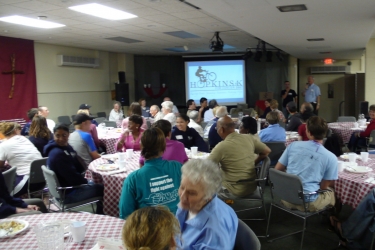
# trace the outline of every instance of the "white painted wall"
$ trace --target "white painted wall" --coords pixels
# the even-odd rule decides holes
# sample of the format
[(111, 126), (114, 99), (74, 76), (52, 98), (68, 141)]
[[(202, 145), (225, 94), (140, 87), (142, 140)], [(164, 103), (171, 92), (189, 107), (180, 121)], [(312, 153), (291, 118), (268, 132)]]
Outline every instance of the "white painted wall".
[[(63, 115), (72, 115), (76, 113), (80, 104), (87, 103), (93, 107), (89, 110), (93, 115), (100, 111), (105, 111), (108, 116), (112, 107), (111, 92), (114, 88), (114, 83), (118, 80), (117, 71), (126, 71), (127, 73), (127, 79), (132, 80), (133, 87), (134, 85), (134, 64), (132, 55), (119, 54), (93, 50), (54, 45), (35, 43), (35, 52), (38, 104), (39, 105), (47, 106), (50, 111), (50, 119), (57, 121), (57, 117)], [(74, 56), (95, 57), (100, 59), (100, 68), (65, 67), (57, 66), (57, 55), (60, 54)], [(127, 58), (127, 67), (123, 67), (119, 61), (122, 57)], [(127, 72), (132, 69), (133, 72)]]

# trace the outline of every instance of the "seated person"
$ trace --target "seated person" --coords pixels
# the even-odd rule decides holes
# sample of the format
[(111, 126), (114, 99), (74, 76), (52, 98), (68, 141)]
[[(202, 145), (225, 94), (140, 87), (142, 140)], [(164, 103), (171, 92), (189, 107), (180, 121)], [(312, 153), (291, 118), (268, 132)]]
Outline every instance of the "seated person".
[(42, 212), (46, 214), (47, 210), (42, 200), (38, 199), (26, 199), (24, 200), (10, 196), (2, 173), (0, 173), (0, 219), (11, 217), (28, 215), (33, 214), (37, 214)]
[(190, 111), (188, 115), (189, 119), (190, 118), (188, 126), (191, 128), (195, 129), (202, 138), (203, 136), (203, 129), (201, 125), (197, 123), (197, 120), (199, 115), (198, 111)]
[(268, 113), (271, 112), (270, 104), (272, 100), (273, 99), (266, 99), (264, 103), (266, 107), (266, 108), (263, 113), (259, 118), (261, 118), (265, 119)]
[[(162, 159), (170, 161), (173, 160), (181, 163), (182, 164), (189, 160), (188, 159), (185, 149), (184, 144), (180, 142), (175, 140), (171, 140), (171, 125), (169, 121), (165, 120), (158, 120), (158, 121), (152, 124), (152, 127), (158, 128), (162, 130), (164, 134), (166, 141), (166, 148), (162, 156)], [(141, 167), (144, 165), (145, 160), (143, 156), (141, 156), (139, 162)]]
[(213, 99), (209, 101), (208, 108), (209, 108), (204, 114), (204, 122), (208, 122), (215, 118), (215, 116), (213, 112), (213, 109), (218, 106), (219, 106), (216, 100), (214, 99)]
[[(0, 133), (4, 135), (5, 139), (0, 145), (0, 169), (4, 167), (6, 160), (11, 167), (17, 167), (16, 173), (17, 172), (15, 184), (16, 185), (13, 191), (15, 197), (18, 197), (26, 193), (27, 193), (29, 174), (30, 174), (30, 167), (31, 163), (35, 160), (41, 159), (42, 157), (41, 153), (38, 150), (26, 137), (20, 135), (21, 127), (18, 123), (14, 122), (0, 122)], [(44, 185), (36, 184), (31, 184), (31, 190), (38, 190), (44, 187)]]
[(259, 137), (262, 142), (285, 142), (286, 140), (286, 136), (285, 129), (279, 125), (279, 112), (274, 111), (270, 111), (267, 115), (266, 119), (269, 124), (270, 125), (266, 128), (262, 129), (259, 133)]
[[(97, 149), (99, 154), (100, 153), (105, 152), (106, 147), (104, 143), (99, 141), (97, 129), (97, 124), (91, 123), (90, 127), (90, 131), (89, 132), (92, 137), (92, 138)], [(89, 116), (90, 116), (89, 110), (87, 109), (81, 109), (77, 111), (77, 114), (83, 113)], [(93, 120), (91, 121), (96, 121), (94, 120)]]
[(45, 156), (43, 153), (44, 146), (48, 143), (49, 140), (53, 139), (53, 135), (49, 129), (47, 125), (46, 119), (42, 116), (37, 115), (33, 118), (29, 131), (29, 138), (28, 138), (34, 145), (42, 155), (44, 158)]
[[(235, 199), (239, 197), (245, 197), (251, 194), (256, 190), (257, 184), (250, 179), (256, 179), (256, 173), (255, 166), (261, 161), (269, 155), (270, 149), (263, 143), (253, 137), (235, 132), (235, 127), (236, 125), (230, 117), (226, 116), (220, 118), (217, 124), (217, 132), (223, 140), (212, 150), (210, 155), (208, 158), (216, 163), (220, 163), (223, 177), (222, 189), (219, 193), (219, 197), (222, 198)], [(242, 181), (243, 180), (248, 180), (250, 181)]]
[[(279, 120), (280, 122), (284, 122), (284, 123), (286, 122), (285, 119), (284, 115), (278, 108), (279, 105), (277, 100), (273, 99), (272, 100), (270, 103), (270, 107), (271, 111), (273, 111), (278, 112), (279, 116)], [(267, 115), (266, 118), (267, 120)]]
[[(90, 184), (79, 188), (67, 190), (65, 196), (65, 204), (73, 203), (93, 197), (103, 196), (103, 185), (94, 183), (84, 178), (81, 173), (85, 170), (77, 158), (77, 153), (68, 142), (69, 136), (70, 136), (69, 129), (66, 125), (62, 124), (56, 126), (54, 129), (54, 140), (52, 140), (45, 146), (44, 151), (45, 155), (48, 155), (47, 165), (49, 169), (55, 172), (57, 178), (62, 187), (76, 186), (84, 184)], [(103, 214), (103, 207), (101, 202), (98, 202), (96, 213)], [(89, 119), (87, 124), (91, 124)]]
[(125, 247), (129, 250), (161, 250), (176, 249), (176, 244), (175, 239), (181, 235), (179, 224), (175, 216), (165, 206), (157, 206), (155, 207), (147, 207), (141, 208), (135, 211), (129, 216), (124, 224), (122, 232), (122, 239)]
[(302, 124), (298, 127), (299, 140), (306, 141), (310, 140), (309, 139), (307, 136), (306, 131), (306, 124), (307, 120), (311, 117), (316, 116), (313, 112), (313, 107), (311, 103), (306, 102), (301, 105), (301, 110), (300, 108), (301, 113), (300, 116)]
[(216, 113), (216, 118), (211, 121), (215, 121), (214, 122), (210, 128), (208, 135), (208, 137), (210, 149), (213, 149), (217, 144), (223, 140), (219, 135), (217, 132), (217, 121), (221, 118), (228, 115), (227, 108), (226, 106), (221, 106), (217, 108)]
[(137, 115), (132, 115), (129, 117), (128, 124), (128, 128), (120, 137), (116, 144), (117, 151), (121, 151), (125, 152), (127, 148), (128, 149), (132, 149), (135, 151), (139, 151), (140, 149), (140, 141), (143, 133), (143, 129), (141, 128), (143, 123), (143, 120), (141, 116)]
[(113, 105), (113, 108), (110, 113), (109, 117), (109, 121), (122, 122), (124, 115), (122, 110), (121, 103), (117, 101), (115, 101)]
[(345, 248), (352, 249), (371, 249), (371, 242), (373, 237), (373, 233), (371, 230), (374, 226), (374, 222), (375, 216), (374, 212), (375, 196), (375, 189), (372, 189), (362, 200), (356, 209), (352, 213), (346, 221), (340, 223), (339, 219), (334, 216), (330, 216), (331, 225), (333, 229), (338, 236), (340, 240), (340, 245)]
[(129, 175), (125, 180), (123, 184), (122, 191), (119, 204), (120, 218), (125, 219), (137, 209), (149, 206), (163, 205), (167, 206), (172, 213), (176, 212), (179, 199), (177, 194), (181, 179), (181, 163), (174, 161), (166, 161), (161, 158), (166, 148), (166, 143), (164, 134), (159, 128), (150, 128), (143, 133), (141, 140), (142, 149), (141, 154), (146, 160), (142, 168), (131, 173)]
[[(128, 125), (129, 117), (133, 115), (137, 115), (142, 116), (142, 110), (141, 105), (137, 102), (132, 102), (130, 106), (128, 112), (128, 117), (123, 120), (121, 126), (123, 131), (124, 131), (128, 129)], [(145, 118), (143, 116), (142, 118), (143, 122), (141, 128), (144, 130), (148, 129), (147, 128), (147, 122)]]
[(179, 247), (184, 250), (195, 249), (233, 249), (237, 232), (238, 224), (238, 217), (231, 207), (230, 207), (217, 197), (217, 192), (221, 189), (222, 178), (218, 165), (209, 160), (195, 159), (190, 159), (182, 168), (182, 178), (178, 193), (180, 198), (179, 206), (176, 215), (182, 230), (181, 238), (177, 238)]
[(177, 116), (176, 125), (172, 131), (172, 140), (176, 140), (184, 144), (185, 148), (189, 149), (194, 146), (198, 147), (198, 151), (205, 152), (209, 152), (207, 144), (206, 144), (202, 138), (195, 129), (188, 127), (189, 121), (190, 121), (189, 117), (185, 114), (180, 114)]
[(247, 117), (243, 117), (239, 127), (239, 133), (242, 134), (248, 134), (253, 136), (254, 138), (255, 139), (260, 140), (258, 135), (257, 134), (257, 121), (253, 118), (249, 116), (245, 116)]
[(163, 118), (161, 119), (168, 120), (172, 125), (172, 127), (174, 127), (176, 123), (176, 115), (177, 114), (173, 113), (173, 106), (174, 108), (173, 102), (169, 101), (165, 101), (161, 104), (162, 108)]
[(101, 157), (97, 150), (93, 139), (90, 133), (91, 124), (91, 120), (93, 120), (93, 118), (84, 113), (81, 113), (76, 115), (74, 123), (75, 127), (75, 131), (69, 136), (69, 143), (73, 148), (74, 150), (87, 166), (94, 160)]
[(204, 120), (204, 116), (205, 112), (209, 110), (208, 104), (207, 102), (207, 98), (203, 97), (200, 100), (200, 107), (198, 107), (197, 106), (196, 111), (198, 111), (198, 118), (196, 119), (199, 124)]
[(300, 114), (297, 112), (297, 108), (296, 103), (292, 102), (288, 102), (286, 106), (286, 110), (287, 110), (289, 114), (288, 121), (285, 131), (293, 131), (298, 132), (298, 128), (302, 123)]
[(32, 120), (34, 117), (34, 116), (38, 115), (39, 111), (37, 108), (34, 108), (30, 109), (27, 113), (27, 117), (28, 115), (29, 120), (24, 126), (21, 131), (21, 135), (26, 136), (30, 135), (29, 134), (29, 130), (31, 125)]
[(366, 137), (370, 137), (371, 131), (374, 130), (375, 130), (375, 105), (371, 105), (369, 108), (370, 124), (369, 123), (365, 131), (361, 132), (354, 132), (351, 137), (349, 142), (348, 147), (351, 151), (355, 152), (358, 146), (367, 147), (366, 138)]
[(150, 114), (153, 119), (154, 119), (154, 123), (155, 122), (163, 118), (163, 115), (161, 111), (160, 112), (160, 108), (156, 105), (152, 105), (150, 108)]
[(142, 116), (145, 117), (150, 117), (150, 107), (148, 107), (146, 106), (146, 102), (145, 98), (140, 98), (138, 102), (140, 103), (142, 110)]
[[(308, 193), (315, 192), (319, 190), (329, 190), (329, 191), (310, 196), (304, 200), (309, 203), (308, 210), (312, 212), (320, 210), (330, 205), (331, 206), (335, 205), (335, 197), (333, 188), (334, 184), (334, 180), (338, 179), (337, 159), (335, 155), (326, 149), (322, 144), (328, 128), (326, 121), (322, 117), (314, 116), (307, 120), (307, 126), (306, 133), (310, 140), (308, 141), (300, 141), (290, 144), (285, 150), (275, 167), (275, 169), (296, 175), (301, 179), (303, 187), (303, 192)], [(285, 206), (289, 208), (304, 211), (304, 207), (301, 205), (297, 205), (282, 201)]]
[(216, 106), (216, 107), (212, 109), (213, 117), (210, 121), (207, 122), (206, 127), (205, 125), (203, 132), (204, 130), (204, 134), (203, 138), (205, 139), (208, 139), (208, 135), (211, 127), (213, 124), (216, 124), (217, 120), (215, 121), (216, 116), (216, 112), (220, 106)]

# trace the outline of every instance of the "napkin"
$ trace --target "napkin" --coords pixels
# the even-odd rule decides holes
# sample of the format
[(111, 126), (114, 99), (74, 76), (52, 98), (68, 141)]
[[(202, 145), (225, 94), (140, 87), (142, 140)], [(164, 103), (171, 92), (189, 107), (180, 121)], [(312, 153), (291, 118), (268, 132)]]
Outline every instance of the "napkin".
[(375, 178), (371, 177), (367, 179), (363, 182), (368, 183), (373, 183), (374, 181), (374, 179)]
[(119, 169), (119, 170), (104, 172), (100, 174), (102, 175), (109, 175), (125, 172), (129, 170), (127, 169)]
[(101, 249), (108, 250), (121, 250), (121, 249), (125, 250), (125, 248), (122, 244), (122, 241), (118, 239), (100, 238), (97, 240), (97, 244), (90, 250), (103, 250)]

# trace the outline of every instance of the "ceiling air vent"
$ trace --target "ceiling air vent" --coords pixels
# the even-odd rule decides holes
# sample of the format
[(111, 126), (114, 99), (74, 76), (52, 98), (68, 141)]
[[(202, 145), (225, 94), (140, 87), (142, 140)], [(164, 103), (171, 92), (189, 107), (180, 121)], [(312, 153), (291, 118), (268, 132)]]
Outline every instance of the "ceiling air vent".
[(349, 67), (347, 66), (320, 66), (318, 67), (310, 67), (310, 73), (313, 74), (341, 74), (348, 73), (349, 71)]
[(77, 56), (57, 55), (57, 60), (58, 66), (64, 66), (79, 67), (96, 68), (100, 66), (99, 63), (99, 58), (78, 57)]

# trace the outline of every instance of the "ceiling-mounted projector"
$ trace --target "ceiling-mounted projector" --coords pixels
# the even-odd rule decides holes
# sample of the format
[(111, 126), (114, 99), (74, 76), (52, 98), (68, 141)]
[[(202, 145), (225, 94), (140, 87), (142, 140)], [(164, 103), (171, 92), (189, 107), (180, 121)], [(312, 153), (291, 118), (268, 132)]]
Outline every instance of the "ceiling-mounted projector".
[[(212, 51), (213, 52), (223, 52), (224, 43), (222, 39), (219, 36), (219, 32), (215, 32), (214, 36), (213, 37), (210, 41), (209, 47)], [(213, 39), (216, 38), (216, 40)]]

